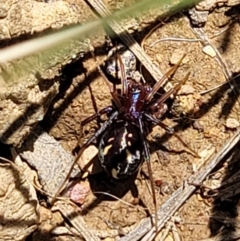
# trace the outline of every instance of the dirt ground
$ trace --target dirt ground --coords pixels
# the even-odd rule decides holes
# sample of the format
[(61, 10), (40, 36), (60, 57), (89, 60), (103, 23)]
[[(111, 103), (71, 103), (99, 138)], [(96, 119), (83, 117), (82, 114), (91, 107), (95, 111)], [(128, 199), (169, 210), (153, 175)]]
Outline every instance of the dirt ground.
[[(240, 107), (238, 85), (238, 75), (240, 71), (240, 51), (238, 45), (240, 37), (239, 17), (238, 13), (240, 9), (238, 5), (220, 3), (207, 10), (198, 12), (202, 16), (207, 14), (207, 19), (203, 20), (194, 26), (190, 24), (192, 15), (188, 12), (181, 13), (167, 19), (152, 23), (154, 12), (147, 14), (143, 17), (133, 19), (139, 23), (137, 29), (131, 30), (135, 38), (142, 46), (155, 65), (165, 74), (184, 53), (186, 56), (171, 82), (175, 86), (190, 70), (190, 76), (174, 100), (168, 101), (169, 110), (161, 121), (174, 128), (176, 133), (192, 150), (204, 156), (207, 149), (211, 150), (213, 154), (217, 153), (226, 142), (234, 133), (239, 125), (239, 117)], [(89, 55), (84, 56), (79, 60), (63, 67), (59, 90), (59, 93), (52, 102), (40, 126), (50, 135), (58, 141), (66, 151), (74, 155), (77, 146), (82, 144), (102, 125), (95, 120), (81, 128), (81, 121), (107, 106), (111, 105), (111, 96), (108, 87), (97, 70), (97, 63), (103, 62), (107, 57), (108, 51), (103, 34), (91, 41), (96, 59)], [(220, 164), (203, 184), (194, 184), (201, 186), (175, 214), (171, 221), (166, 225), (165, 230), (170, 230), (166, 237), (158, 240), (190, 241), (201, 240), (240, 240), (239, 229), (238, 204), (239, 200), (238, 193), (238, 146), (233, 153)], [(135, 177), (122, 181), (111, 180), (100, 167), (79, 182), (91, 190), (80, 205), (86, 226), (94, 232), (103, 231), (102, 240), (116, 240), (112, 230), (118, 230), (119, 236), (123, 236), (131, 230), (144, 218), (154, 213), (154, 208), (148, 175), (147, 165), (144, 163), (139, 174)], [(151, 164), (158, 207), (168, 199), (174, 191), (178, 189), (190, 175), (198, 169), (200, 160), (174, 136), (169, 135), (161, 128), (156, 126), (147, 137), (151, 154)], [(37, 196), (40, 201), (39, 213), (41, 218), (37, 229), (30, 234), (26, 240), (84, 240), (76, 236), (63, 233), (54, 236), (50, 235), (50, 230), (54, 227), (63, 225), (64, 220), (58, 212), (52, 212), (46, 202), (45, 196), (41, 194)], [(125, 5), (125, 1), (104, 1), (112, 11)], [(154, 80), (143, 69), (143, 74), (147, 83), (153, 84)], [(228, 183), (229, 177), (235, 177), (235, 185), (233, 191)], [(236, 78), (225, 84), (231, 76)], [(86, 5), (83, 0), (82, 8), (87, 9)], [(219, 85), (219, 87), (211, 91), (207, 91)], [(97, 148), (99, 143), (94, 143)]]

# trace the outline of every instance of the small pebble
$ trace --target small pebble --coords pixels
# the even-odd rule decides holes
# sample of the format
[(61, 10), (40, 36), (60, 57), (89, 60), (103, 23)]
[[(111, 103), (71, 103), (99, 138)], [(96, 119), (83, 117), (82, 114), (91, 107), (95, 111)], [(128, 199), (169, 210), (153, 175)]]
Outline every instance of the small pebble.
[(90, 190), (89, 184), (85, 183), (77, 183), (72, 189), (69, 194), (71, 200), (75, 202), (76, 203), (83, 204), (87, 195), (89, 194)]
[(104, 241), (114, 241), (116, 239), (109, 237), (108, 237), (103, 240)]
[(174, 223), (177, 224), (181, 223), (182, 221), (181, 217), (177, 216), (174, 216)]
[(89, 162), (93, 160), (93, 158), (97, 155), (98, 151), (98, 150), (94, 145), (90, 145), (89, 147), (85, 149), (80, 159), (79, 161), (78, 159), (78, 164), (82, 169), (83, 170), (89, 173), (90, 174), (92, 174), (93, 170), (93, 162), (87, 169), (86, 171), (85, 167), (89, 164)]
[(169, 233), (165, 239), (165, 241), (174, 241), (174, 240), (170, 233)]
[(239, 120), (238, 122), (237, 120), (233, 118), (229, 118), (226, 120), (226, 124), (225, 124), (227, 128), (231, 129), (235, 129), (240, 126)]
[(211, 57), (216, 57), (216, 53), (213, 47), (209, 45), (206, 45), (208, 46), (203, 47), (202, 51), (206, 54)]
[(204, 125), (202, 121), (196, 119), (193, 123), (193, 128), (199, 131), (199, 132), (203, 132), (204, 130)]
[(190, 227), (189, 225), (188, 230), (192, 232), (194, 229), (191, 225)]
[(121, 60), (124, 66), (126, 77), (131, 77), (135, 70), (136, 70), (136, 66), (137, 60), (134, 54), (123, 45), (119, 45), (118, 47), (115, 47), (110, 50), (108, 54), (108, 59), (106, 62), (106, 71), (108, 75), (116, 79), (120, 80), (122, 75), (121, 73), (120, 64), (119, 60), (118, 60), (116, 55), (116, 51), (120, 54)]
[(182, 95), (186, 95), (195, 93), (195, 90), (193, 86), (189, 85), (185, 85), (181, 86), (180, 90), (178, 92), (179, 96), (181, 94)]

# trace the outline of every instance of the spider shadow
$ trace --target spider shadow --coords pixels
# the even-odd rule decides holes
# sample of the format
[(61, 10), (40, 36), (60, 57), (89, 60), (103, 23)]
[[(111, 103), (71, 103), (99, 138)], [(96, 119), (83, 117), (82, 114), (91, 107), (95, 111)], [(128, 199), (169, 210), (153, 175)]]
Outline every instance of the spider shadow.
[(222, 34), (224, 34), (223, 37), (221, 44), (221, 46), (220, 46), (223, 52), (223, 53), (227, 51), (229, 47), (230, 39), (232, 35), (231, 32), (233, 29), (236, 23), (239, 23), (240, 17), (239, 19), (240, 4), (233, 6), (228, 9), (225, 13), (225, 16), (229, 17), (231, 20), (229, 22), (227, 30)]
[(239, 87), (239, 82), (240, 78), (239, 73), (233, 73), (232, 78), (229, 82), (225, 84), (225, 88), (227, 88), (225, 92), (226, 92), (227, 97), (225, 102), (223, 106), (222, 105), (222, 110), (220, 114), (219, 113), (219, 118), (223, 118), (221, 117), (227, 118), (236, 102), (239, 101), (238, 98), (240, 94)]
[[(61, 79), (59, 82), (60, 84), (59, 88), (59, 92), (54, 99), (48, 110), (44, 119), (41, 123), (41, 124), (47, 132), (48, 131), (55, 125), (62, 114), (66, 109), (69, 105), (69, 104), (77, 95), (83, 91), (88, 84), (92, 82), (95, 77), (96, 76), (89, 75), (87, 79), (86, 76), (86, 70), (83, 65), (82, 63), (82, 59), (79, 59), (79, 60), (65, 66), (62, 71)], [(78, 83), (74, 83), (74, 79), (79, 77), (80, 75), (80, 80), (75, 81)], [(54, 108), (54, 103), (58, 103), (56, 102), (60, 102), (60, 103), (57, 108), (55, 106)]]
[(139, 193), (136, 185), (135, 182), (137, 175), (137, 173), (125, 179), (118, 179), (120, 180), (115, 179), (110, 176), (103, 170), (102, 172), (92, 175), (89, 176), (88, 180), (90, 184), (91, 190), (95, 196), (97, 198), (85, 206), (84, 204), (84, 207), (82, 211), (83, 214), (87, 214), (90, 210), (94, 209), (94, 207), (98, 206), (101, 202), (106, 201), (116, 201), (116, 199), (122, 199), (126, 194), (126, 193), (130, 191), (134, 202), (134, 198), (139, 200), (138, 204), (144, 208), (146, 212), (147, 216), (151, 214), (150, 213), (147, 208), (147, 207), (139, 196)]
[[(236, 239), (236, 232), (238, 229), (238, 223), (237, 219), (239, 211), (238, 204), (240, 199), (239, 190), (240, 186), (239, 182), (239, 178), (240, 162), (239, 163), (240, 155), (240, 150), (239, 152), (240, 143), (237, 143), (233, 150), (225, 157), (220, 165), (220, 168), (227, 160), (226, 171), (224, 177), (221, 183), (221, 185), (217, 191), (217, 195), (213, 197), (213, 206), (211, 212), (209, 221), (209, 225), (211, 236), (218, 236), (217, 240), (221, 241), (234, 240)], [(235, 178), (233, 182), (229, 182), (229, 178), (234, 176)], [(234, 184), (234, 188), (230, 189)], [(211, 189), (209, 192), (211, 193)]]

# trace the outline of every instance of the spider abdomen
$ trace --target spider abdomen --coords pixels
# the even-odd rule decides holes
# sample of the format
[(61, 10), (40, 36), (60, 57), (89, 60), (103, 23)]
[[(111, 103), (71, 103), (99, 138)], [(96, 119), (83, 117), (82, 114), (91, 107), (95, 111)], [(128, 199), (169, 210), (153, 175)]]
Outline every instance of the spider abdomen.
[(139, 168), (142, 162), (143, 156), (142, 154), (143, 150), (143, 146), (140, 135), (140, 131), (138, 127), (131, 123), (127, 122), (119, 121), (112, 126), (102, 137), (99, 146), (99, 157), (101, 164), (106, 171), (114, 178), (118, 179), (127, 177), (134, 174)]

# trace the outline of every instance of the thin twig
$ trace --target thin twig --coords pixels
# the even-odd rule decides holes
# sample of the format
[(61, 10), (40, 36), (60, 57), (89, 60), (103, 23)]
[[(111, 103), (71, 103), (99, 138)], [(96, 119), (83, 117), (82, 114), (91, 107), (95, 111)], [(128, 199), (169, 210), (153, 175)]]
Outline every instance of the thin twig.
[(55, 208), (56, 208), (61, 211), (61, 212), (69, 221), (78, 232), (88, 241), (100, 241), (100, 237), (99, 239), (87, 226), (83, 218), (77, 211), (73, 206), (68, 203), (57, 201), (55, 204)]
[(150, 45), (150, 47), (152, 47), (158, 43), (160, 42), (167, 41), (171, 41), (186, 42), (200, 42), (203, 40), (196, 38), (197, 39), (192, 38), (194, 39), (186, 38), (181, 38), (169, 37), (165, 37), (167, 38), (162, 38), (158, 40), (157, 40)]
[(218, 85), (206, 90), (200, 92), (201, 95), (203, 95), (215, 90), (222, 87), (223, 86), (227, 84), (230, 84), (230, 88), (231, 86), (232, 85), (228, 82), (232, 81), (240, 76), (240, 74), (237, 75), (232, 78), (231, 78), (227, 81), (223, 83)]
[[(92, 193), (95, 194), (102, 194), (113, 198), (126, 205), (131, 207), (136, 208), (136, 206), (130, 203), (125, 201), (120, 198), (119, 198), (116, 196), (106, 192), (99, 191), (96, 191)], [(149, 209), (145, 208), (143, 208), (147, 210)]]

